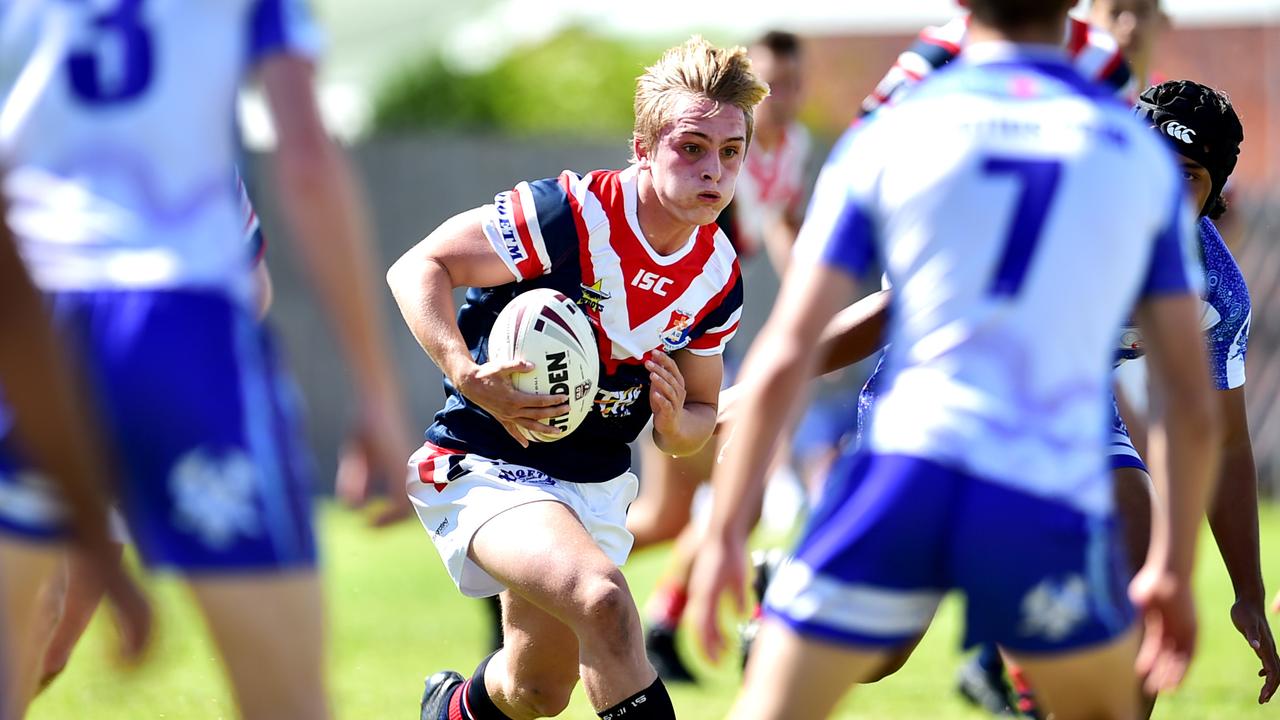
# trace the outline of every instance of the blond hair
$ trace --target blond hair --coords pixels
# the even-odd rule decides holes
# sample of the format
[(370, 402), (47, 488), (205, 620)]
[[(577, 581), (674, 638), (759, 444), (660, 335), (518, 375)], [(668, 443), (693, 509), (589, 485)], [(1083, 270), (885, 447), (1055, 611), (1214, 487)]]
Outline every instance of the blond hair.
[(652, 150), (662, 130), (672, 119), (673, 110), (680, 100), (690, 97), (709, 99), (718, 104), (728, 104), (743, 110), (746, 123), (746, 142), (749, 147), (754, 125), (754, 108), (768, 95), (769, 87), (752, 72), (746, 49), (741, 46), (719, 49), (696, 34), (683, 44), (669, 49), (637, 79), (634, 107), (635, 116), (633, 137), (645, 150)]

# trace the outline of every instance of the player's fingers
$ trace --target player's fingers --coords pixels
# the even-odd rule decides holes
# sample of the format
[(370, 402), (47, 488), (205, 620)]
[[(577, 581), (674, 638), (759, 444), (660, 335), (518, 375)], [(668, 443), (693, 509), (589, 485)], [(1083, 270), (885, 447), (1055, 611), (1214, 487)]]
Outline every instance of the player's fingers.
[(1144, 621), (1145, 629), (1135, 662), (1135, 669), (1139, 677), (1146, 679), (1150, 676), (1163, 641), (1162, 632), (1158, 616), (1151, 616), (1152, 611), (1148, 611), (1148, 615)]
[[(665, 356), (660, 356), (666, 359), (666, 364), (650, 360), (646, 361), (645, 365), (648, 370), (653, 374), (661, 376), (673, 385), (683, 387), (683, 379), (678, 369), (670, 359)], [(658, 358), (658, 353), (653, 356)]]
[(550, 394), (546, 395), (530, 393), (511, 388), (505, 398), (511, 405), (523, 408), (553, 408), (564, 407), (567, 411), (568, 394)]
[(394, 486), (388, 489), (388, 504), (372, 518), (371, 524), (378, 528), (387, 527), (407, 518), (413, 513), (412, 505), (402, 486), (398, 488)]
[(1280, 684), (1280, 657), (1278, 657), (1274, 642), (1268, 633), (1263, 636), (1269, 641), (1264, 644), (1263, 667), (1260, 673), (1266, 678), (1259, 697), (1259, 703), (1266, 703), (1272, 698)]
[(558, 435), (564, 432), (559, 428), (532, 420), (520, 417), (521, 418), (513, 418), (511, 422), (529, 431), (543, 434)]
[(527, 448), (529, 445), (529, 440), (525, 438), (523, 434), (517, 429), (517, 425), (513, 421), (505, 420), (499, 420), (500, 425), (507, 431), (510, 436), (516, 440), (522, 447)]
[(673, 402), (676, 398), (676, 393), (675, 389), (669, 380), (659, 375), (651, 375), (651, 387), (653, 391), (658, 393), (664, 398)]
[(677, 363), (666, 353), (659, 351), (654, 351), (649, 354), (648, 361), (660, 366), (668, 372), (678, 377), (682, 377)]
[(528, 372), (534, 369), (534, 364), (530, 362), (520, 359), (511, 359), (504, 361), (492, 361), (488, 364), (487, 373), (482, 369), (481, 373), (506, 376), (518, 373)]
[(516, 418), (534, 420), (543, 420), (560, 416), (569, 413), (571, 407), (566, 403), (541, 407), (522, 407), (513, 412), (511, 417)]

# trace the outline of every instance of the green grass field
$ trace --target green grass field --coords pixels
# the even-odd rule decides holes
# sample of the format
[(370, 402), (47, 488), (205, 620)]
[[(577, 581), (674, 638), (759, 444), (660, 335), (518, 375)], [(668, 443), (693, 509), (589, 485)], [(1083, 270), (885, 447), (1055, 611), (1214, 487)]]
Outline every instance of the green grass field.
[[(356, 517), (327, 507), (321, 516), (331, 625), (330, 678), (339, 718), (414, 718), (423, 676), (446, 667), (468, 674), (485, 651), (484, 608), (459, 596), (446, 577), (435, 552), (415, 520), (379, 533), (363, 528)], [(108, 665), (109, 628), (99, 615), (66, 672), (32, 707), (33, 720), (72, 719), (116, 720), (234, 718), (234, 710), (212, 649), (183, 590), (170, 579), (152, 582), (159, 623), (158, 641), (145, 667), (125, 673)], [(1197, 585), (1201, 612), (1201, 651), (1187, 684), (1176, 695), (1160, 700), (1155, 717), (1203, 720), (1277, 717), (1280, 708), (1256, 706), (1258, 663), (1227, 618), (1232, 591), (1207, 531)], [(982, 718), (966, 707), (951, 688), (958, 661), (959, 603), (947, 602), (937, 621), (906, 669), (883, 683), (853, 691), (836, 716), (840, 718)], [(704, 681), (697, 688), (673, 687), (672, 695), (681, 718), (700, 720), (723, 717), (737, 686), (738, 673), (731, 663), (716, 670), (700, 663), (696, 666)], [(1264, 568), (1273, 588), (1280, 579), (1280, 507), (1264, 507), (1262, 533)], [(624, 570), (642, 601), (661, 570), (666, 550), (657, 549), (636, 555)], [(564, 717), (585, 720), (595, 717), (580, 690)]]

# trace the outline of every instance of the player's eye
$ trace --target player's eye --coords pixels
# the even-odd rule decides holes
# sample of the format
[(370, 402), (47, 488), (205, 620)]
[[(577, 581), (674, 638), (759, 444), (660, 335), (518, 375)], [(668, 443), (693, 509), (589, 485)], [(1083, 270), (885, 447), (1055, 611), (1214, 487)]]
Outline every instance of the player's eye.
[(701, 152), (701, 147), (695, 144), (687, 144), (682, 147), (686, 153), (693, 154), (697, 154)]
[(722, 157), (728, 158), (732, 158), (737, 156), (740, 152), (738, 148), (734, 147), (729, 147), (722, 149)]

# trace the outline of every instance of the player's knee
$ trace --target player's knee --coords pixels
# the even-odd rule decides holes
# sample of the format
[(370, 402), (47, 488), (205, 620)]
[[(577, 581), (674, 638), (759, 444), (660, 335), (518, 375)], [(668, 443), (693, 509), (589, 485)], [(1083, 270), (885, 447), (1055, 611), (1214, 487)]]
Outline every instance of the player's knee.
[(575, 594), (576, 611), (579, 617), (579, 631), (589, 631), (594, 638), (607, 642), (616, 643), (619, 649), (626, 646), (631, 627), (631, 616), (635, 614), (634, 604), (621, 573), (617, 568), (611, 568), (608, 572), (595, 574), (582, 580)]

